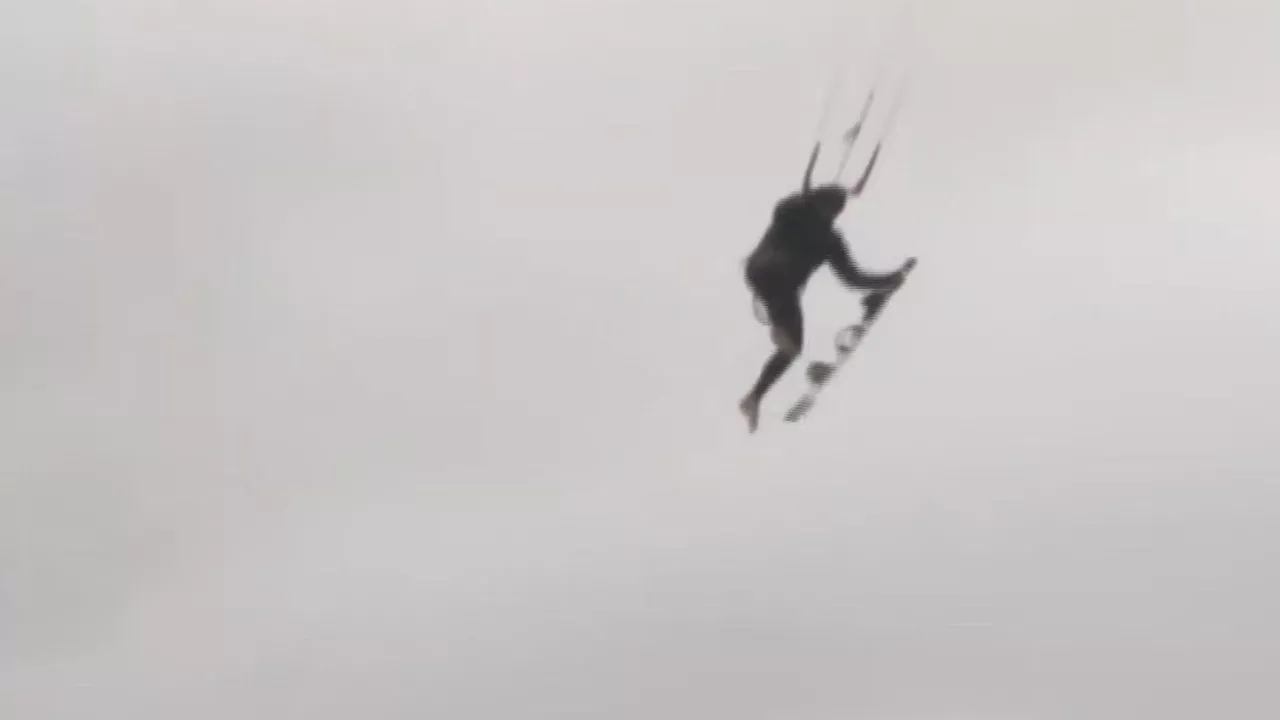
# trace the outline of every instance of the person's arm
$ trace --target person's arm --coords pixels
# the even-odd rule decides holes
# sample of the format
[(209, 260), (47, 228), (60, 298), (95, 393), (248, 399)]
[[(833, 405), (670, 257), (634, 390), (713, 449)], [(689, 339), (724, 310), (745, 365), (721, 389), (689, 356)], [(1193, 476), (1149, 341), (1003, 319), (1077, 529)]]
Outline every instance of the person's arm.
[(815, 143), (808, 162), (802, 184), (802, 192), (806, 194), (810, 192), (811, 188), (812, 175), (820, 152), (820, 143)]
[(877, 144), (869, 161), (862, 175), (856, 184), (850, 190), (850, 195), (854, 197), (860, 196), (864, 190), (878, 159), (881, 149), (881, 145)]
[(836, 276), (846, 285), (854, 289), (874, 291), (883, 291), (896, 289), (903, 282), (903, 274), (899, 271), (884, 273), (869, 273), (861, 269), (851, 257), (843, 240), (839, 234), (833, 231), (831, 235), (827, 260)]

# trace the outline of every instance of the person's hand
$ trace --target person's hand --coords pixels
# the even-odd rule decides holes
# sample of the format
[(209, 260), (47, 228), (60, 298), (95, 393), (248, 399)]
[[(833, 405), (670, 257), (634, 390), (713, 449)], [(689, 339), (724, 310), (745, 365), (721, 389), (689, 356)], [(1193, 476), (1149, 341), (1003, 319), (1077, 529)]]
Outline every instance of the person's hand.
[(908, 275), (914, 268), (916, 264), (916, 258), (913, 257), (908, 259), (899, 270), (891, 275), (886, 292), (893, 292), (899, 289), (905, 282)]

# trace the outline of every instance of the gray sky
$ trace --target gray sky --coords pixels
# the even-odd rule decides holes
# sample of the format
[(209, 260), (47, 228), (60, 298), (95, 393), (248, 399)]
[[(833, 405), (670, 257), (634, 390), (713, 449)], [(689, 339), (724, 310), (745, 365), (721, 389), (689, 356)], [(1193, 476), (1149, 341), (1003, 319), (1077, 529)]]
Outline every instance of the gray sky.
[[(916, 4), (913, 92), (868, 194), (842, 221), (858, 258), (880, 269), (919, 255), (921, 267), (857, 359), (803, 425), (777, 422), (801, 386), (793, 376), (770, 399), (760, 434), (748, 437), (734, 408), (769, 349), (739, 274), (776, 198), (797, 184), (831, 70), (848, 63), (845, 120), (858, 103), (896, 2), (477, 0), (82, 4), (49, 0), (0, 7), (0, 169), (0, 717), (28, 720), (272, 719), (627, 720), (1162, 720), (1276, 717), (1275, 667), (1280, 666), (1277, 404), (1280, 336), (1271, 287), (1279, 267), (1280, 5), (1240, 0), (981, 0)], [(823, 271), (808, 292), (811, 350), (824, 352), (853, 302)]]

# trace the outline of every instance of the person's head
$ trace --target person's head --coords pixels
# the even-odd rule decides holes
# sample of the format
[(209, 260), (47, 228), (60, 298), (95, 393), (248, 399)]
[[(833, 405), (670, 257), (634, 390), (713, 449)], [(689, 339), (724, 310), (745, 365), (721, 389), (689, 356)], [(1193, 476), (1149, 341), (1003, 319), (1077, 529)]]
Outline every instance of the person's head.
[(810, 202), (823, 216), (833, 221), (839, 216), (846, 206), (848, 197), (848, 190), (838, 185), (830, 184), (814, 188), (810, 193)]

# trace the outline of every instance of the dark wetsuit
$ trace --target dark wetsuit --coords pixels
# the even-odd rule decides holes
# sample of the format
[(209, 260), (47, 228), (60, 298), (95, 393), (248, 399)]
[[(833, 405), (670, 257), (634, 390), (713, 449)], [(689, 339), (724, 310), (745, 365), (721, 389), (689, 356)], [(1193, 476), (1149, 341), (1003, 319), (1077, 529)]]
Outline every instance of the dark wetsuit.
[[(817, 208), (811, 194), (796, 193), (781, 200), (774, 209), (772, 223), (746, 262), (745, 278), (752, 291), (766, 308), (771, 325), (785, 333), (798, 349), (804, 345), (804, 326), (800, 294), (814, 272), (826, 262), (843, 283), (857, 290), (891, 290), (900, 280), (900, 273), (869, 274), (860, 269), (852, 259), (839, 232), (832, 226), (832, 220)], [(776, 382), (792, 363), (794, 356), (779, 350), (765, 365), (753, 392), (759, 398)]]

